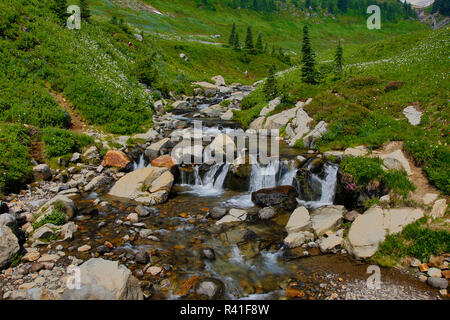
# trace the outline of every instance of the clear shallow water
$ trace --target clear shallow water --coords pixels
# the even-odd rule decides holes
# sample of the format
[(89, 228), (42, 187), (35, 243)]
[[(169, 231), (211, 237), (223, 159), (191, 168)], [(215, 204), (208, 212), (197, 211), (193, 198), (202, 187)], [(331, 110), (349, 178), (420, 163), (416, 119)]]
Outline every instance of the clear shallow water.
[[(310, 257), (305, 258), (303, 248), (288, 250), (282, 249), (282, 242), (286, 235), (285, 226), (289, 218), (290, 212), (280, 213), (268, 222), (259, 220), (238, 224), (215, 226), (215, 220), (205, 217), (208, 210), (216, 206), (223, 206), (247, 208), (250, 216), (258, 212), (251, 200), (251, 192), (280, 185), (292, 185), (297, 170), (292, 160), (272, 161), (267, 165), (253, 164), (249, 190), (245, 192), (234, 192), (223, 188), (225, 176), (229, 169), (229, 164), (214, 165), (201, 177), (198, 166), (194, 168), (194, 177), (190, 180), (186, 175), (181, 177), (182, 183), (173, 187), (172, 194), (168, 202), (154, 207), (156, 211), (146, 218), (141, 218), (139, 222), (145, 224), (145, 228), (152, 230), (158, 241), (139, 238), (138, 233), (141, 228), (130, 225), (116, 224), (117, 218), (125, 221), (128, 214), (134, 211), (134, 204), (109, 201), (114, 205), (110, 209), (97, 215), (87, 216), (77, 222), (79, 229), (74, 240), (64, 246), (79, 246), (88, 243), (94, 248), (110, 240), (115, 246), (112, 258), (126, 264), (132, 270), (140, 270), (145, 267), (123, 257), (125, 254), (146, 251), (151, 255), (151, 265), (168, 268), (162, 276), (154, 277), (145, 275), (139, 280), (153, 284), (148, 293), (155, 299), (180, 299), (177, 290), (189, 279), (195, 275), (199, 280), (214, 279), (223, 283), (224, 293), (223, 298), (248, 300), (259, 299), (277, 299), (284, 298), (286, 285), (293, 281), (301, 285), (302, 290), (308, 292), (304, 298), (317, 297), (323, 290), (320, 284), (330, 282), (326, 279), (331, 273), (351, 279), (360, 276), (366, 278), (366, 266), (340, 255), (320, 256), (317, 248), (309, 250)], [(320, 201), (305, 202), (299, 199), (299, 203), (312, 208), (333, 202), (338, 167), (334, 165), (325, 165), (325, 175), (321, 178), (314, 174), (312, 178), (323, 186)], [(210, 261), (201, 256), (204, 248), (214, 249), (216, 260)], [(232, 129), (216, 127), (206, 128), (207, 134), (214, 136)], [(93, 198), (92, 196), (77, 203), (82, 207), (91, 207)], [(135, 170), (146, 167), (144, 156), (134, 166)], [(89, 259), (89, 253), (80, 253), (73, 249), (72, 254), (85, 259)], [(204, 298), (191, 291), (187, 298)], [(294, 158), (297, 154), (290, 147), (288, 156)], [(99, 228), (98, 222), (106, 222), (106, 226)], [(105, 196), (96, 195), (106, 200), (112, 200)]]

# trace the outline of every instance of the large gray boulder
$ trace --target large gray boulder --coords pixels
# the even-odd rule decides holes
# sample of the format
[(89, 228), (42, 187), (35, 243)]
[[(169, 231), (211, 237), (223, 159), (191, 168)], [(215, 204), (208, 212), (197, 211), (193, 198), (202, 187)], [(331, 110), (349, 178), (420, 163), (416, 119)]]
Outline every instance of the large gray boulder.
[(350, 254), (354, 255), (357, 258), (368, 258), (375, 254), (378, 248), (380, 242), (384, 241), (386, 235), (386, 231), (384, 228), (384, 219), (383, 210), (378, 207), (372, 207), (362, 215), (358, 216), (353, 223), (350, 228), (345, 245)]
[(51, 171), (48, 165), (46, 164), (41, 164), (34, 167), (33, 168), (33, 173), (35, 180), (39, 181), (51, 179), (52, 175)]
[(0, 270), (6, 266), (7, 266), (13, 256), (18, 252), (20, 248), (17, 237), (14, 234), (9, 227), (5, 226), (0, 226)]
[(312, 131), (307, 135), (303, 138), (303, 143), (305, 147), (310, 148), (314, 148), (315, 144), (316, 141), (321, 138), (326, 131), (328, 126), (326, 122), (324, 121), (320, 121)]
[(174, 177), (168, 170), (166, 167), (149, 167), (130, 172), (119, 180), (115, 184), (108, 194), (114, 197), (126, 200), (133, 200), (144, 205), (152, 205), (159, 204), (166, 201), (174, 182)]
[(80, 266), (80, 288), (70, 288), (66, 289), (62, 296), (62, 300), (143, 300), (143, 294), (140, 288), (139, 282), (125, 266), (119, 265), (117, 261), (112, 261), (96, 258), (92, 258)]
[(304, 207), (303, 206), (295, 209), (293, 213), (291, 215), (286, 226), (286, 229), (288, 233), (292, 233), (302, 231), (309, 229), (311, 222), (310, 216), (308, 210)]
[(332, 205), (328, 206), (324, 206), (314, 210), (311, 214), (311, 225), (315, 232), (317, 236), (319, 236), (332, 229), (340, 225), (342, 221), (345, 210), (344, 206), (337, 206)]

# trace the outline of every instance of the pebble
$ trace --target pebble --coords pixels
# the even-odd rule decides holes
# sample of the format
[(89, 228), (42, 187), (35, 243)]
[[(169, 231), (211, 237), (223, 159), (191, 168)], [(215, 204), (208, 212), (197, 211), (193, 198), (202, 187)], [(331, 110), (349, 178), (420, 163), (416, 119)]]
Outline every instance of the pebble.
[(427, 279), (427, 283), (434, 288), (445, 289), (448, 287), (448, 280), (444, 279), (445, 278), (430, 277)]
[(147, 267), (146, 273), (155, 276), (161, 273), (162, 269), (161, 267), (153, 266), (148, 268)]
[(90, 250), (91, 250), (91, 246), (87, 245), (84, 245), (80, 247), (76, 250), (79, 252), (86, 252)]
[(441, 270), (437, 268), (433, 268), (435, 267), (431, 268), (430, 268), (427, 273), (429, 277), (433, 277), (440, 278), (442, 275)]

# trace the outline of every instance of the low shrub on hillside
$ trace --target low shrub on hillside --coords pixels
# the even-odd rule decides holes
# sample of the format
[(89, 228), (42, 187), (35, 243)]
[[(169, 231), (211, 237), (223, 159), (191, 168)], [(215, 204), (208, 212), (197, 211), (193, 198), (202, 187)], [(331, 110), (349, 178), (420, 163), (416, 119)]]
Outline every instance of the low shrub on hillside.
[(383, 243), (381, 243), (377, 252), (372, 258), (372, 260), (384, 266), (392, 267), (398, 263), (403, 258), (407, 256), (414, 257), (421, 260), (423, 262), (427, 262), (432, 254), (434, 255), (438, 255), (444, 252), (449, 252), (450, 248), (450, 232), (443, 230), (431, 230), (426, 224), (427, 218), (425, 217), (405, 227), (402, 232), (392, 235), (388, 235)]
[(21, 125), (0, 125), (0, 194), (8, 190), (16, 190), (17, 187), (31, 179), (32, 175), (32, 166), (30, 161), (29, 150), (30, 142), (29, 129), (24, 127)]
[(345, 174), (350, 175), (355, 183), (360, 186), (365, 185), (376, 180), (380, 181), (391, 190), (405, 198), (407, 197), (409, 191), (415, 190), (415, 186), (408, 178), (406, 172), (393, 170), (385, 171), (382, 167), (382, 160), (379, 158), (351, 157), (344, 157), (341, 163), (341, 171)]
[(46, 128), (43, 132), (43, 140), (45, 144), (46, 152), (48, 157), (53, 157), (62, 156), (70, 153), (77, 152), (81, 152), (83, 147), (86, 147), (94, 142), (93, 138), (86, 135), (79, 135), (74, 133), (67, 130), (55, 128)]

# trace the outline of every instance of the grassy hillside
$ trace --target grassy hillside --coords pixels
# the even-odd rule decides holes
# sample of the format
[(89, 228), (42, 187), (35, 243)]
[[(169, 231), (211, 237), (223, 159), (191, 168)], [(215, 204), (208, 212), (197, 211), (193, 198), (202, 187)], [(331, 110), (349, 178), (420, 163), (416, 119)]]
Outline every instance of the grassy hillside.
[[(364, 144), (375, 149), (386, 141), (397, 140), (405, 141), (404, 149), (412, 155), (417, 164), (423, 167), (431, 182), (448, 195), (450, 191), (450, 173), (449, 123), (449, 95), (450, 83), (449, 79), (450, 65), (448, 58), (450, 45), (448, 28), (436, 31), (415, 32), (362, 46), (358, 51), (345, 48), (344, 59), (346, 63), (343, 78), (335, 82), (327, 72), (329, 63), (321, 61), (320, 67), (324, 74), (324, 79), (319, 85), (309, 85), (301, 82), (301, 70), (295, 69), (278, 78), (278, 86), (286, 101), (281, 108), (291, 108), (297, 100), (312, 97), (313, 101), (306, 109), (316, 122), (324, 120), (330, 123), (330, 128), (318, 145), (321, 150), (338, 149)], [(244, 126), (249, 124), (259, 113), (267, 102), (261, 87), (242, 102), (247, 109), (237, 113), (238, 118)], [(417, 128), (409, 125), (402, 113), (403, 109), (412, 104), (424, 112), (421, 125)], [(400, 81), (401, 85), (393, 90), (389, 90), (389, 84), (394, 81)], [(300, 140), (296, 146), (303, 146)]]
[[(382, 30), (367, 30), (364, 15), (350, 11), (346, 14), (329, 15), (321, 8), (310, 12), (285, 1), (285, 6), (271, 13), (220, 5), (219, 1), (214, 1), (216, 10), (210, 10), (194, 0), (153, 1), (89, 0), (92, 16), (89, 23), (83, 20), (81, 30), (69, 30), (65, 25), (66, 17), (59, 17), (54, 9), (54, 0), (5, 0), (0, 3), (0, 127), (4, 135), (14, 123), (25, 124), (31, 143), (22, 143), (35, 158), (40, 154), (47, 158), (62, 156), (87, 147), (92, 141), (81, 135), (74, 135), (69, 131), (71, 123), (70, 111), (56, 101), (55, 95), (66, 99), (86, 123), (108, 132), (121, 135), (143, 132), (152, 126), (153, 105), (152, 101), (160, 97), (192, 92), (191, 81), (210, 80), (213, 75), (222, 74), (228, 83), (235, 82), (249, 84), (266, 77), (268, 68), (273, 65), (279, 70), (293, 67), (285, 60), (270, 52), (272, 48), (288, 53), (294, 65), (300, 60), (300, 31), (306, 20), (312, 25), (313, 44), (320, 60), (330, 59), (339, 40), (345, 45), (346, 58), (353, 63), (390, 56), (396, 49), (397, 41), (389, 42), (392, 37), (411, 32), (418, 32), (418, 39), (425, 27), (416, 21), (399, 19), (395, 22), (384, 21)], [(253, 28), (254, 40), (261, 33), (268, 52), (255, 55), (246, 54), (243, 50), (233, 50), (227, 44), (233, 22), (237, 25), (241, 43), (245, 41), (245, 30), (249, 25)], [(1, 153), (2, 174), (11, 176), (0, 182), (0, 187), (22, 181), (29, 177), (30, 156), (18, 156), (24, 168), (8, 167), (9, 154)], [(376, 40), (385, 40), (390, 47), (370, 49), (363, 55), (360, 51), (361, 45), (369, 45)], [(6, 148), (13, 150), (21, 139), (15, 139), (20, 128), (15, 126), (7, 138)], [(290, 90), (301, 92), (305, 88), (300, 86)], [(180, 58), (180, 53), (185, 53), (189, 61)], [(137, 34), (143, 34), (143, 42), (137, 39)], [(160, 11), (162, 15), (155, 13), (153, 8)], [(404, 41), (416, 41), (412, 37)], [(76, 0), (67, 3), (78, 4)]]
[[(311, 12), (309, 18), (306, 12), (292, 5), (273, 13), (259, 12), (249, 9), (234, 9), (228, 6), (217, 4), (214, 11), (198, 5), (199, 1), (191, 0), (174, 0), (170, 1), (160, 0), (129, 1), (119, 0), (91, 0), (93, 11), (101, 16), (106, 17), (116, 14), (141, 29), (167, 39), (178, 39), (188, 41), (205, 41), (215, 43), (226, 43), (233, 23), (235, 23), (240, 33), (240, 40), (244, 41), (246, 26), (251, 25), (256, 33), (262, 33), (269, 46), (274, 45), (290, 51), (299, 52), (301, 48), (301, 30), (305, 20), (316, 26), (312, 31), (312, 35), (315, 40), (315, 46), (320, 51), (334, 47), (340, 39), (349, 44), (358, 44), (365, 43), (414, 30), (422, 30), (426, 27), (416, 21), (399, 19), (396, 23), (383, 20), (382, 30), (368, 30), (366, 26), (366, 15), (350, 13), (345, 15), (339, 14), (330, 14), (319, 9)], [(160, 11), (163, 15), (155, 14), (145, 10), (142, 3), (148, 4)], [(220, 38), (210, 37), (220, 34)], [(317, 17), (312, 15), (317, 13)]]

